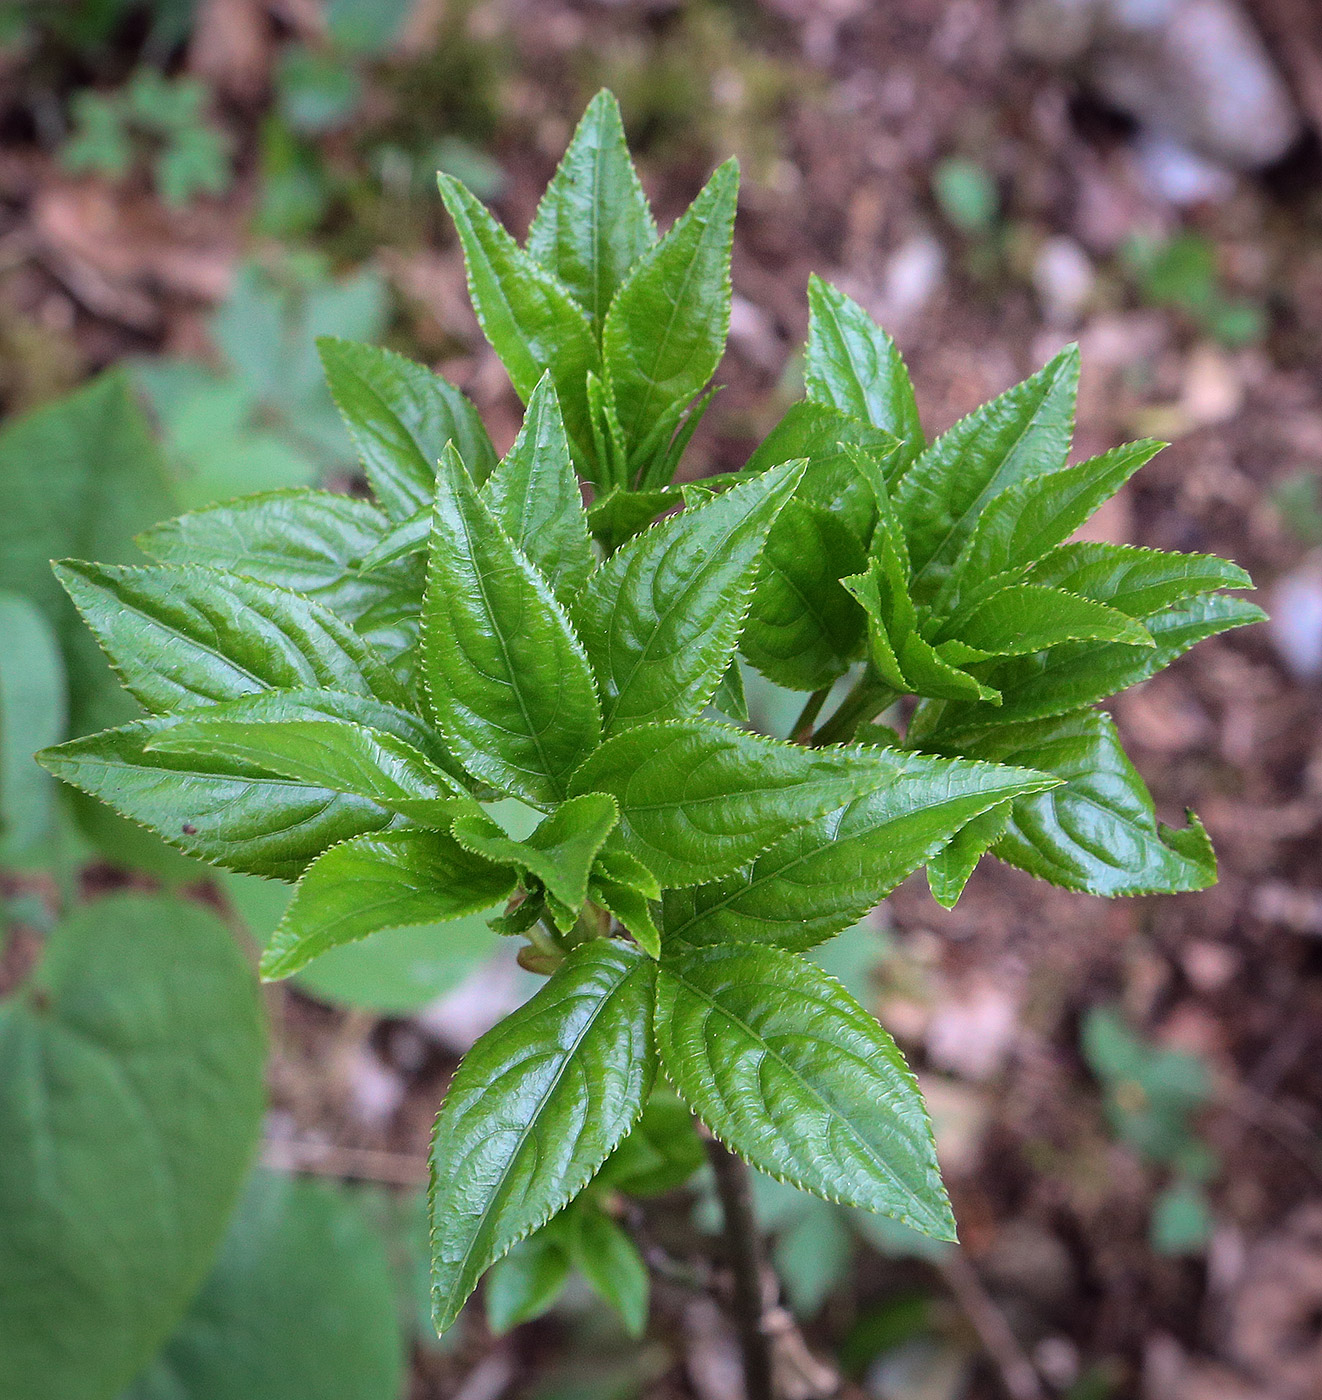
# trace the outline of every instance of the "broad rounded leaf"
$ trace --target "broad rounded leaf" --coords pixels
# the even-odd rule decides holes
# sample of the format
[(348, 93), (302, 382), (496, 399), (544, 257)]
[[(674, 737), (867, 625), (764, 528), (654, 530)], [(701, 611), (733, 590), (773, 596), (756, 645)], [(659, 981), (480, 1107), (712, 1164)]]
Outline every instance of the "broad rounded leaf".
[(249, 1181), (209, 1278), (164, 1350), (119, 1400), (395, 1400), (404, 1381), (404, 1359), (396, 1310), (395, 1286), (383, 1245), (346, 1192), (329, 1184), (256, 1171)]
[(0, 1368), (6, 1400), (108, 1400), (140, 1370), (173, 1328), (209, 1268), (248, 1165), (263, 1110), (263, 1035), (255, 982), (230, 934), (215, 916), (198, 907), (160, 898), (117, 896), (85, 905), (54, 933), (32, 981), (0, 1005), (0, 1342)]
[(578, 947), (537, 995), (481, 1038), (460, 1064), (437, 1121), (432, 1150), (432, 1234), (434, 1323), (442, 1333), (453, 1321), (484, 1270), (576, 1196), (637, 1120), (652, 1086), (655, 1064), (650, 1025), (656, 964), (623, 942), (597, 940)]
[(827, 1199), (891, 1216), (936, 1239), (954, 1240), (956, 1228), (939, 1174), (930, 1124), (915, 1080), (890, 1036), (839, 984), (806, 960), (776, 948), (734, 944), (692, 951), (664, 962), (658, 968), (656, 1030), (661, 1063), (680, 1094), (719, 1138), (753, 1165)]
[(0, 861), (11, 863), (37, 851), (40, 844), (54, 833), (56, 787), (33, 759), (34, 751), (59, 741), (65, 732), (67, 707), (64, 668), (56, 636), (35, 605), (19, 594), (0, 591), (0, 634), (5, 640), (0, 652)]

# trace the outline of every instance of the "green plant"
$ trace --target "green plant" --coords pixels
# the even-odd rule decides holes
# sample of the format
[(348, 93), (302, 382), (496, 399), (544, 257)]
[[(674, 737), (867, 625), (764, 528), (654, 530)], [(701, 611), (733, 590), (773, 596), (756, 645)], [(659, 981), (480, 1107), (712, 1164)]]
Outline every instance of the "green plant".
[(125, 180), (139, 163), (149, 164), (155, 189), (169, 206), (181, 207), (199, 193), (223, 194), (229, 187), (232, 172), (224, 135), (205, 120), (206, 87), (192, 78), (166, 79), (152, 68), (140, 68), (123, 88), (108, 94), (86, 91), (77, 94), (72, 105), (76, 128), (60, 152), (63, 163), (73, 172), (93, 171), (115, 180)]
[[(57, 575), (145, 717), (42, 752), (47, 769), (191, 854), (230, 870), (298, 884), (261, 961), (265, 977), (287, 977), (323, 954), (385, 930), (494, 912), (494, 927), (524, 940), (519, 960), (550, 980), (465, 1057), (436, 1121), (432, 1193), (434, 1321), (447, 1329), (484, 1272), (568, 1208), (579, 1216), (541, 1237), (541, 1262), (523, 1268), (520, 1298), (547, 1293), (568, 1253), (637, 1325), (638, 1269), (596, 1194), (646, 1133), (660, 1070), (714, 1138), (775, 1177), (948, 1241), (955, 1231), (918, 1088), (890, 1037), (841, 985), (801, 955), (855, 922), (919, 865), (950, 904), (985, 851), (1068, 888), (1111, 894), (1203, 888), (1216, 874), (1203, 827), (1165, 828), (1097, 701), (1152, 674), (1202, 637), (1257, 619), (1258, 609), (1215, 590), (1250, 586), (1225, 560), (1063, 541), (1158, 448), (1143, 442), (1067, 467), (1077, 367), (1073, 349), (927, 446), (896, 347), (851, 300), (813, 279), (806, 390), (740, 472), (679, 488), (672, 483), (726, 340), (737, 171), (725, 164), (660, 240), (608, 93), (591, 104), (520, 248), (465, 187), (443, 175), (479, 321), (528, 407), (518, 440), (500, 461), (471, 403), (420, 365), (363, 345), (323, 339), (322, 360), (377, 503), (303, 489), (195, 511), (140, 535), (149, 568), (63, 561)], [(766, 1361), (747, 1201), (734, 1157), (710, 1143), (741, 1282), (750, 1395), (765, 1391)], [(807, 697), (786, 741), (743, 729), (742, 664)], [(508, 798), (540, 814), (530, 833), (501, 824)]]
[(1252, 300), (1232, 297), (1225, 289), (1214, 244), (1198, 232), (1184, 231), (1164, 241), (1135, 235), (1124, 247), (1122, 257), (1127, 271), (1136, 283), (1142, 299), (1150, 305), (1172, 307), (1184, 312), (1200, 330), (1233, 349), (1262, 339), (1268, 326), (1264, 308)]
[(1082, 1045), (1087, 1062), (1105, 1088), (1105, 1110), (1109, 1124), (1118, 1138), (1146, 1161), (1169, 1172), (1171, 1178), (1155, 1199), (1149, 1234), (1154, 1248), (1166, 1254), (1199, 1253), (1207, 1246), (1215, 1222), (1203, 1186), (1220, 1172), (1219, 1159), (1197, 1135), (1195, 1117), (1211, 1101), (1212, 1089), (1208, 1066), (1197, 1055), (1155, 1046), (1133, 1035), (1113, 1011), (1094, 1007), (1083, 1025)]

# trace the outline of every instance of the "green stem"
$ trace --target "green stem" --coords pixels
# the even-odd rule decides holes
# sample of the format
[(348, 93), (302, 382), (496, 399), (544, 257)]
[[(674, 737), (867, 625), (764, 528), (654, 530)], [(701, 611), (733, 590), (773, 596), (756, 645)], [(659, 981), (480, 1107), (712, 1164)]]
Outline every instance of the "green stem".
[(812, 735), (812, 727), (829, 694), (831, 687), (827, 686), (813, 693), (808, 699), (791, 729), (789, 737), (791, 742), (802, 744), (808, 743)]
[(845, 697), (837, 709), (814, 734), (811, 743), (816, 747), (848, 741), (854, 737), (860, 725), (874, 718), (890, 705), (896, 697), (896, 692), (883, 684), (870, 667)]

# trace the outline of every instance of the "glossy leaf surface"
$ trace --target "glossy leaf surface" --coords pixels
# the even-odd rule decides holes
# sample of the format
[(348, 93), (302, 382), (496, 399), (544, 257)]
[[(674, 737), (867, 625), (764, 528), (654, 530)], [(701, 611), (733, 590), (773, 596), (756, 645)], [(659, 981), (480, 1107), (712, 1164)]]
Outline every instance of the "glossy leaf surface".
[(1177, 892), (1205, 888), (1216, 880), (1216, 863), (1207, 834), (1194, 816), (1182, 832), (1159, 824), (1146, 786), (1123, 751), (1112, 720), (1100, 711), (1086, 710), (1045, 721), (1007, 726), (969, 748), (981, 756), (1042, 769), (1064, 780), (1062, 786), (1012, 803), (1006, 831), (992, 849), (998, 857), (1063, 887), (1104, 895)]
[(904, 443), (897, 460), (897, 476), (924, 448), (925, 442), (909, 374), (892, 339), (881, 330), (859, 304), (813, 274), (808, 283), (810, 326), (805, 358), (805, 384), (809, 398), (889, 432)]
[(445, 831), (401, 830), (361, 836), (331, 848), (311, 865), (298, 884), (294, 897), (261, 960), (261, 973), (266, 980), (285, 977), (329, 949), (362, 939), (381, 930), (442, 922), (485, 910), (505, 899), (515, 887), (514, 871), (471, 854)]
[(732, 658), (767, 534), (801, 477), (803, 462), (787, 463), (657, 525), (620, 548), (595, 573), (573, 614), (598, 680), (606, 734), (656, 720), (681, 719), (698, 713), (712, 696)]
[(588, 659), (547, 583), (498, 526), (452, 452), (443, 459), (434, 518), (424, 620), (423, 646), (431, 707), (452, 751), (474, 776), (538, 806), (564, 798), (568, 777), (596, 744), (600, 731), (600, 713)]
[(741, 871), (713, 884), (667, 893), (665, 901), (666, 938), (700, 946), (724, 942), (773, 943), (796, 952), (804, 950), (849, 927), (981, 812), (1018, 794), (1036, 791), (1054, 781), (1049, 775), (988, 763), (942, 760), (901, 750), (880, 750), (875, 760), (884, 776), (873, 791), (835, 809), (782, 839)]
[(1138, 646), (1153, 645), (1141, 623), (1106, 605), (1038, 584), (1012, 584), (992, 594), (949, 628), (960, 641), (988, 655), (1013, 656), (1036, 652), (1072, 641), (1106, 641)]
[(317, 342), (331, 392), (357, 447), (370, 485), (391, 520), (401, 520), (431, 503), (437, 462), (447, 442), (452, 442), (475, 481), (483, 482), (496, 464), (495, 452), (475, 407), (459, 390), (424, 367), (388, 350), (325, 336)]
[(657, 232), (649, 206), (629, 155), (617, 100), (604, 89), (591, 100), (557, 169), (540, 202), (528, 234), (527, 252), (557, 277), (581, 305), (599, 335), (612, 299), (634, 262), (656, 242)]
[(655, 964), (621, 942), (599, 940), (578, 947), (536, 996), (480, 1039), (460, 1065), (438, 1118), (433, 1142), (432, 1223), (434, 1322), (442, 1333), (453, 1321), (484, 1270), (576, 1196), (637, 1119), (652, 1085), (654, 1062), (650, 1027)]
[(512, 542), (542, 573), (561, 602), (569, 606), (595, 566), (588, 525), (554, 386), (548, 371), (529, 400), (521, 430), (512, 448), (486, 483), (482, 495), (491, 512)]
[(927, 862), (928, 884), (934, 899), (946, 909), (953, 908), (981, 857), (1005, 832), (1010, 813), (1010, 805), (1007, 801), (981, 814), (955, 833), (948, 844)]
[(955, 1238), (954, 1222), (937, 1167), (931, 1129), (917, 1084), (892, 1039), (842, 987), (808, 962), (779, 949), (735, 944), (689, 952), (661, 963), (658, 973), (656, 1025), (661, 1064), (681, 1095), (724, 1143), (761, 1169), (823, 1197), (891, 1216), (939, 1240)]
[(273, 688), (329, 688), (407, 705), (405, 692), (363, 639), (327, 609), (288, 590), (190, 564), (137, 568), (66, 561), (56, 571), (129, 692), (150, 712), (159, 713), (235, 698)]
[(1182, 554), (1108, 543), (1080, 542), (1051, 550), (1027, 575), (1031, 582), (1059, 588), (1104, 603), (1140, 620), (1166, 607), (1220, 589), (1247, 589), (1253, 586), (1248, 574), (1233, 563), (1210, 555)]
[(620, 811), (619, 841), (655, 874), (663, 888), (699, 884), (727, 875), (790, 831), (884, 783), (890, 777), (890, 763), (880, 750), (834, 748), (809, 750), (702, 720), (639, 727), (607, 741), (573, 777), (574, 792), (608, 791), (616, 798)]
[(705, 385), (721, 360), (729, 322), (731, 292), (729, 268), (738, 185), (738, 165), (730, 160), (717, 169), (689, 209), (656, 246), (640, 258), (610, 305), (602, 332), (603, 352), (613, 383), (618, 416), (631, 457), (669, 411), (689, 402)]

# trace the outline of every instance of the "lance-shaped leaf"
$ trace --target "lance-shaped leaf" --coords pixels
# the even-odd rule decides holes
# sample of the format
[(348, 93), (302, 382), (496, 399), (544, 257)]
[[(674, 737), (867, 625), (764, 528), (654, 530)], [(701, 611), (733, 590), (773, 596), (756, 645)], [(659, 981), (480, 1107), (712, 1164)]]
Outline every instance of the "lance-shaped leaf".
[(748, 724), (749, 717), (742, 671), (736, 657), (726, 669), (709, 703), (710, 707), (736, 724)]
[(489, 1269), (483, 1293), (488, 1325), (496, 1336), (502, 1336), (516, 1326), (542, 1315), (556, 1303), (568, 1280), (571, 1264), (560, 1216), (516, 1245)]
[(895, 476), (901, 461), (899, 441), (891, 434), (825, 403), (801, 402), (792, 406), (747, 460), (745, 471), (756, 473), (791, 459), (806, 458), (808, 463), (795, 499), (824, 508), (841, 521), (865, 545), (869, 539), (876, 519), (876, 505), (871, 484), (860, 471), (852, 447), (878, 462), (883, 475)]
[(536, 805), (554, 804), (566, 795), (566, 780), (597, 743), (602, 722), (588, 659), (545, 580), (500, 528), (451, 449), (446, 451), (439, 473), (423, 624), (423, 652), (432, 710), (451, 750), (474, 776)]
[(917, 614), (909, 595), (901, 566), (892, 549), (874, 557), (867, 572), (842, 579), (841, 584), (859, 602), (867, 615), (870, 659), (882, 679), (898, 692), (952, 699), (996, 699), (996, 692), (975, 679), (922, 637), (917, 628)]
[(939, 635), (948, 633), (986, 655), (1013, 656), (1036, 652), (1072, 641), (1094, 641), (1117, 642), (1140, 647), (1154, 645), (1142, 623), (1109, 606), (1056, 589), (1034, 584), (1014, 584), (996, 591), (955, 622), (950, 623)]
[(446, 443), (452, 441), (474, 479), (482, 483), (496, 464), (496, 455), (475, 407), (459, 390), (424, 367), (388, 350), (331, 337), (321, 337), (317, 342), (330, 391), (357, 446), (369, 484), (391, 519), (400, 520), (430, 504), (434, 491), (436, 463)]
[(952, 613), (965, 610), (992, 591), (1011, 581), (1071, 535), (1141, 467), (1165, 445), (1152, 439), (1123, 445), (1103, 454), (1060, 470), (1022, 480), (991, 499), (960, 554), (934, 606), (936, 612)]
[(261, 958), (260, 970), (265, 979), (284, 978), (329, 949), (362, 939), (381, 930), (444, 922), (487, 910), (509, 896), (515, 885), (514, 869), (492, 863), (467, 851), (446, 832), (408, 829), (357, 837), (332, 848), (313, 862), (299, 882), (292, 901)]
[(1140, 620), (1171, 605), (1219, 589), (1252, 589), (1252, 580), (1242, 568), (1215, 556), (1184, 554), (1099, 542), (1081, 542), (1056, 548), (1035, 565), (1027, 577), (1032, 582), (1059, 588), (1106, 604)]
[(1005, 832), (1010, 812), (1010, 803), (1004, 802), (972, 819), (951, 838), (950, 842), (926, 863), (929, 888), (934, 899), (946, 909), (953, 908), (981, 857)]
[(585, 512), (552, 379), (548, 371), (529, 400), (521, 430), (512, 448), (486, 483), (482, 494), (492, 514), (518, 549), (540, 570), (559, 599), (567, 605), (587, 581), (595, 562)]
[(812, 750), (700, 720), (642, 726), (606, 741), (573, 777), (573, 792), (611, 792), (620, 808), (619, 842), (650, 869), (663, 887), (673, 888), (722, 878), (796, 828), (887, 782), (892, 766), (880, 750), (836, 748)]
[(228, 930), (214, 915), (192, 903), (122, 894), (83, 905), (53, 933), (31, 982), (0, 1005), (0, 1359), (4, 1394), (14, 1400), (101, 1400), (118, 1394), (163, 1343), (204, 1278), (238, 1194), (259, 1131), (264, 1104), (262, 1019), (253, 977)]
[(595, 571), (574, 614), (594, 669), (602, 698), (605, 733), (657, 720), (682, 718), (698, 713), (712, 696), (732, 658), (767, 533), (803, 474), (802, 461), (784, 464), (698, 507), (688, 509), (624, 545)]
[(876, 751), (876, 762), (885, 775), (875, 788), (791, 833), (739, 872), (717, 882), (665, 894), (665, 938), (698, 946), (725, 942), (772, 943), (793, 951), (804, 951), (853, 924), (980, 813), (1015, 796), (1039, 791), (1058, 780), (1042, 773), (995, 764), (941, 759), (897, 749)]
[(804, 371), (808, 398), (887, 431), (904, 444), (896, 454), (893, 476), (897, 479), (926, 446), (909, 373), (893, 341), (855, 301), (813, 274), (808, 285), (810, 320)]
[(359, 565), (389, 529), (389, 519), (370, 502), (330, 492), (302, 489), (264, 493), (189, 513), (157, 525), (139, 535), (136, 542), (144, 552), (160, 563), (194, 564), (239, 574), (310, 596), (350, 623), (389, 597), (394, 589), (414, 581), (420, 594), (421, 570), (370, 577), (360, 572)]
[(528, 233), (527, 252), (557, 277), (587, 313), (599, 335), (614, 294), (634, 262), (656, 242), (657, 232), (648, 203), (629, 155), (617, 100), (604, 89), (590, 102), (540, 203)]
[(290, 591), (217, 570), (190, 565), (109, 566), (67, 560), (56, 567), (56, 573), (128, 690), (149, 712), (160, 713), (234, 698), (272, 688), (331, 688), (407, 706), (407, 695), (365, 641), (329, 610)]
[(609, 553), (652, 523), (658, 515), (680, 503), (682, 493), (676, 488), (637, 491), (616, 488), (594, 501), (588, 512), (590, 528), (595, 536), (600, 539)]
[(706, 385), (721, 359), (728, 329), (731, 299), (730, 260), (738, 184), (738, 163), (732, 160), (719, 167), (687, 211), (656, 246), (639, 260), (609, 306), (602, 335), (603, 354), (612, 379), (618, 415), (633, 460), (663, 418), (688, 402)]
[(890, 1036), (839, 984), (805, 960), (776, 948), (733, 945), (691, 951), (663, 962), (658, 969), (656, 1031), (661, 1062), (678, 1091), (718, 1138), (758, 1168), (825, 1198), (889, 1216), (937, 1239), (954, 1240), (955, 1224), (939, 1174), (931, 1128), (916, 1081)]
[(793, 499), (784, 507), (768, 535), (747, 618), (739, 643), (743, 655), (765, 676), (788, 689), (813, 691), (842, 676), (859, 652), (867, 627), (866, 613), (840, 583), (841, 577), (861, 572), (868, 562), (861, 542), (836, 516)]
[(597, 940), (576, 948), (538, 994), (481, 1038), (460, 1064), (437, 1121), (432, 1150), (432, 1270), (434, 1323), (441, 1333), (452, 1323), (484, 1270), (576, 1196), (637, 1120), (652, 1086), (656, 1066), (650, 1025), (656, 964), (619, 940)]
[(658, 958), (661, 951), (661, 935), (653, 916), (652, 908), (646, 896), (632, 886), (594, 874), (589, 884), (590, 897), (616, 918), (650, 957)]
[(576, 914), (587, 898), (588, 876), (600, 849), (619, 818), (616, 804), (608, 794), (591, 793), (562, 802), (524, 841), (514, 841), (497, 824), (480, 812), (457, 817), (452, 828), (455, 838), (467, 848), (489, 860), (511, 865), (534, 876), (551, 894)]
[(586, 375), (601, 369), (597, 342), (590, 321), (561, 282), (521, 249), (475, 197), (460, 182), (442, 173), (437, 176), (441, 195), (456, 226), (464, 251), (470, 297), (484, 334), (502, 362), (520, 398), (526, 402), (548, 368), (555, 382), (568, 432), (578, 451), (591, 461), (591, 439), (586, 392)]
[(1007, 830), (991, 849), (1000, 858), (1062, 887), (1100, 895), (1171, 893), (1205, 888), (1216, 881), (1216, 862), (1209, 839), (1195, 816), (1182, 832), (1158, 823), (1147, 787), (1123, 751), (1111, 718), (1100, 711), (1085, 710), (1043, 721), (1004, 726), (968, 748), (977, 756), (1038, 768), (1064, 780), (1060, 787), (1012, 802)]
[(1098, 642), (1072, 642), (1032, 656), (1009, 660), (993, 668), (988, 678), (1005, 696), (1000, 708), (972, 704), (948, 705), (939, 718), (942, 741), (990, 725), (1060, 715), (1106, 698), (1157, 673), (1198, 642), (1221, 632), (1263, 620), (1265, 615), (1259, 607), (1239, 598), (1210, 594), (1192, 598), (1141, 619), (1155, 645), (1143, 646)]
[(1000, 492), (1029, 477), (1052, 472), (1064, 466), (1072, 433), (1079, 362), (1077, 346), (1065, 349), (1040, 372), (969, 415), (934, 442), (910, 467), (897, 490), (895, 504), (906, 535), (913, 572), (914, 597), (922, 604), (934, 599), (988, 502)]
[(112, 807), (122, 815), (157, 832), (173, 847), (228, 869), (292, 882), (310, 862), (336, 843), (398, 821), (391, 812), (366, 799), (272, 775), (249, 764), (212, 757), (184, 756), (149, 751), (146, 744), (170, 725), (168, 719), (146, 720), (42, 750), (38, 760), (55, 776)]
[(182, 717), (150, 740), (149, 751), (217, 757), (253, 765), (279, 775), (336, 792), (356, 794), (426, 825), (446, 828), (457, 815), (481, 808), (462, 786), (412, 746), (393, 735), (339, 719), (277, 719), (260, 722), (218, 718), (205, 710), (199, 717)]
[(584, 1199), (571, 1213), (569, 1240), (573, 1261), (598, 1295), (618, 1312), (630, 1337), (640, 1338), (646, 1329), (649, 1295), (649, 1279), (645, 1262), (627, 1232), (601, 1208)]

